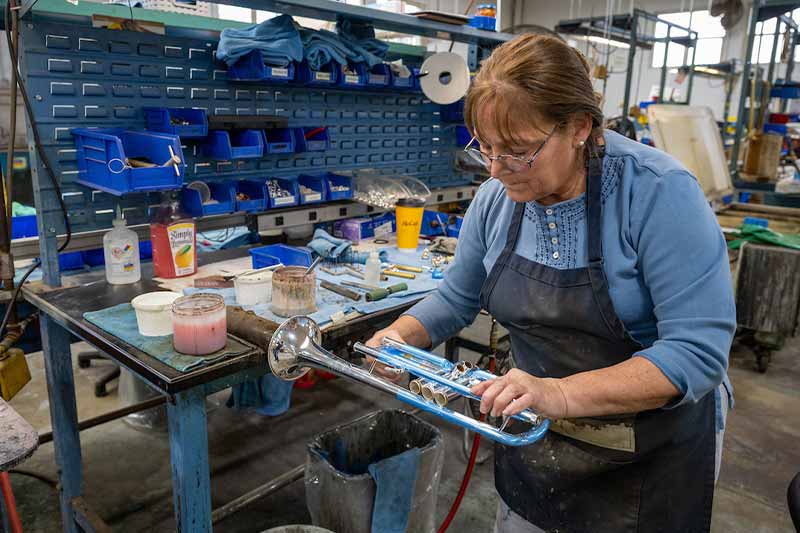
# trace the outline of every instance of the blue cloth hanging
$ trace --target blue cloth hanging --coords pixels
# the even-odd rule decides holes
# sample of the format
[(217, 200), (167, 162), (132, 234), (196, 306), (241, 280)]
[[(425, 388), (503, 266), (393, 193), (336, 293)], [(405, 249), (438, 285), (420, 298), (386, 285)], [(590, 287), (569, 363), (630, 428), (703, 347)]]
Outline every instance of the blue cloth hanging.
[(304, 50), (304, 57), (312, 70), (319, 70), (332, 61), (344, 66), (348, 61), (357, 62), (362, 60), (361, 55), (354, 50), (335, 33), (325, 30), (315, 30), (300, 28), (300, 34)]
[[(360, 252), (352, 250), (352, 242), (346, 239), (339, 238), (332, 236), (323, 229), (317, 228), (314, 233), (311, 241), (306, 245), (316, 253), (327, 260), (345, 263), (356, 263), (365, 264), (369, 256), (369, 252)], [(386, 251), (381, 251), (379, 255), (381, 261), (386, 261), (388, 256)]]
[(372, 67), (383, 62), (389, 47), (388, 43), (386, 43), (375, 38), (374, 28), (371, 23), (362, 21), (355, 21), (339, 17), (337, 21), (336, 30), (340, 37), (347, 45), (361, 56), (360, 61), (366, 62), (368, 66)]
[(414, 447), (402, 453), (369, 465), (368, 470), (375, 482), (377, 488), (373, 508), (371, 533), (404, 533), (408, 525), (409, 516), (412, 508), (417, 476), (421, 453), (419, 448)]
[(303, 43), (291, 15), (281, 15), (258, 24), (240, 28), (227, 28), (222, 31), (217, 51), (217, 58), (232, 66), (238, 59), (255, 49), (261, 50), (264, 63), (273, 66), (286, 66), (292, 61), (300, 62), (303, 58)]
[(270, 373), (256, 379), (246, 381), (234, 386), (226, 403), (227, 407), (239, 410), (251, 409), (259, 414), (267, 416), (277, 416), (287, 411), (290, 405), (291, 395), (294, 382), (282, 380)]

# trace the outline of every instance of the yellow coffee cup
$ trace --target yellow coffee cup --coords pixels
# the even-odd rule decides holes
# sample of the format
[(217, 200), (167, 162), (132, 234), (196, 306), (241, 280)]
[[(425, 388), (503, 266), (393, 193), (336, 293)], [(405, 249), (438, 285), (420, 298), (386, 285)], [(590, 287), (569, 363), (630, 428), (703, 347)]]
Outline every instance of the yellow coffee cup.
[(395, 203), (397, 234), (397, 245), (399, 249), (417, 249), (424, 209), (424, 201), (416, 198), (401, 198)]

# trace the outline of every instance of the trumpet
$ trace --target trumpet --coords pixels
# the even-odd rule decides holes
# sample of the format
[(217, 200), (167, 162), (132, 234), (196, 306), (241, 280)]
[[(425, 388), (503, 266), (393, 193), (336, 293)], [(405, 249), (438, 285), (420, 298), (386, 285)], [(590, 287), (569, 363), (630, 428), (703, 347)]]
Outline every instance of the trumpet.
[(476, 400), (481, 399), (470, 392), (470, 388), (479, 382), (497, 377), (466, 362), (454, 363), (421, 349), (401, 343), (392, 339), (385, 339), (380, 349), (371, 348), (360, 343), (354, 345), (354, 351), (367, 355), (399, 371), (405, 371), (414, 376), (407, 389), (372, 374), (371, 369), (367, 370), (342, 359), (322, 348), (320, 327), (307, 316), (295, 316), (285, 321), (274, 333), (269, 345), (267, 354), (269, 366), (274, 375), (284, 380), (296, 380), (313, 368), (327, 371), (372, 387), (392, 395), (404, 402), (505, 445), (512, 446), (522, 446), (534, 443), (543, 437), (549, 427), (550, 421), (529, 410), (525, 410), (512, 417), (532, 426), (526, 431), (518, 434), (512, 434), (448, 408), (447, 403), (459, 395)]

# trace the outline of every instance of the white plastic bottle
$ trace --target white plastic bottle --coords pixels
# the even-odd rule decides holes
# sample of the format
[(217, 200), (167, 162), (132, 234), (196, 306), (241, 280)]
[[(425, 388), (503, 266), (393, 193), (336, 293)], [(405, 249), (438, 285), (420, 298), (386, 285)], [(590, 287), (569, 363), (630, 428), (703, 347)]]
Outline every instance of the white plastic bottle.
[(365, 265), (364, 279), (364, 283), (368, 285), (379, 286), (381, 275), (381, 263), (378, 251), (371, 251)]
[(141, 279), (141, 271), (138, 235), (133, 231), (125, 227), (125, 222), (118, 207), (116, 217), (113, 222), (113, 228), (103, 236), (103, 242), (106, 278), (109, 284), (120, 285), (134, 283)]

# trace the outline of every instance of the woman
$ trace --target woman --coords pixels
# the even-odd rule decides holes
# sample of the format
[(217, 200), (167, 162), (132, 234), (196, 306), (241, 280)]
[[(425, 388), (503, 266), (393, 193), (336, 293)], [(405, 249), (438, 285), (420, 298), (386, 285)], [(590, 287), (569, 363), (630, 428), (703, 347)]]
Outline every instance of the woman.
[(735, 327), (735, 313), (725, 241), (698, 183), (682, 165), (668, 155), (600, 128), (603, 119), (583, 55), (554, 37), (524, 35), (497, 48), (476, 76), (466, 98), (465, 121), (475, 137), (467, 149), (477, 149), (493, 178), (481, 186), (465, 218), (455, 259), (439, 289), (369, 341), (374, 346), (386, 335), (420, 347), (435, 346), (471, 323), (482, 307), (509, 330), (516, 369), (502, 377), (475, 387), (484, 414), (512, 415), (528, 407), (554, 421), (545, 438), (530, 447), (496, 448), (495, 479), (500, 498), (496, 531), (637, 531), (696, 532), (709, 530), (718, 448), (716, 424), (728, 402), (727, 358)]

